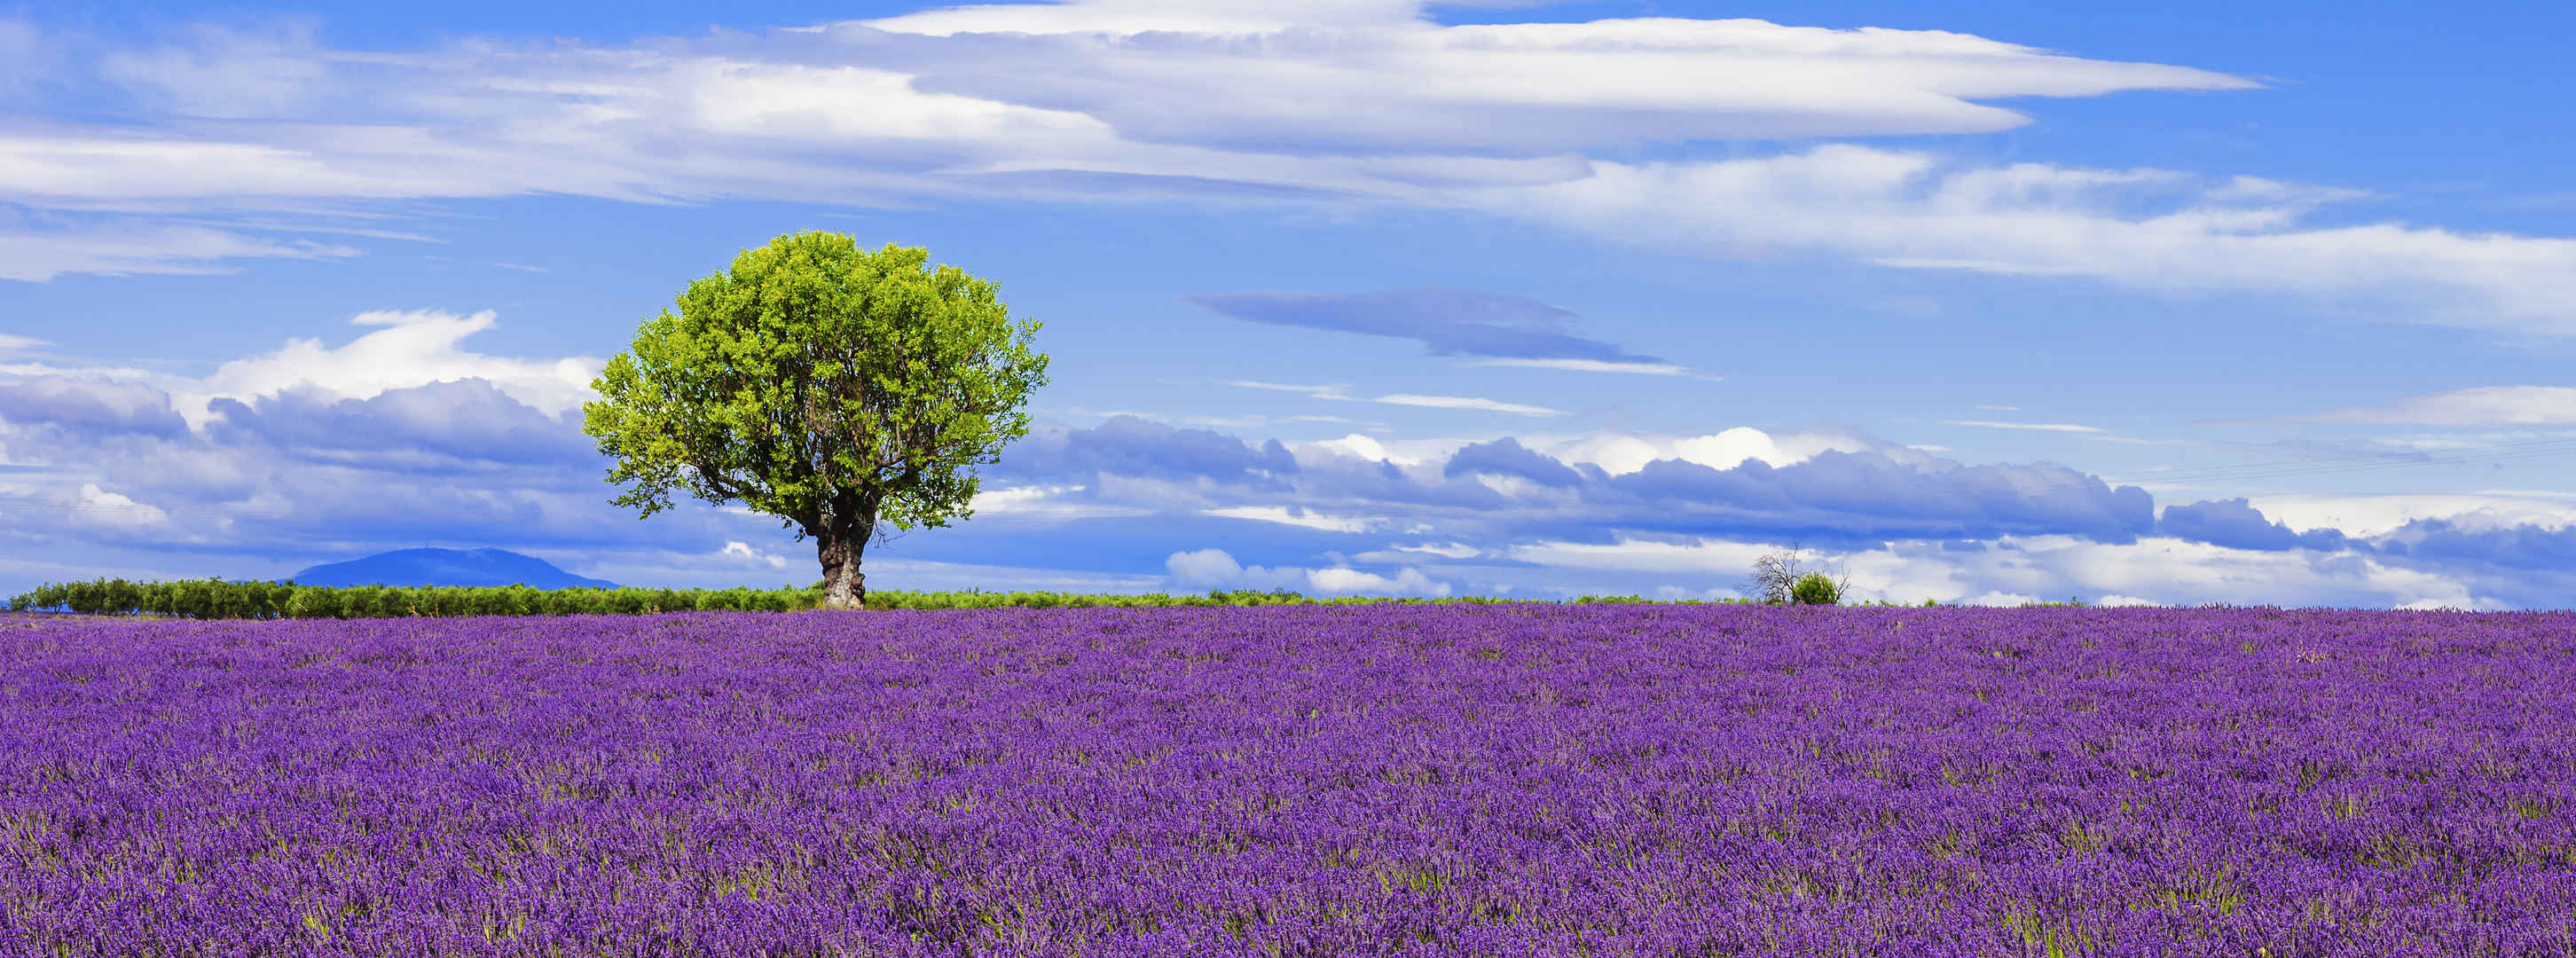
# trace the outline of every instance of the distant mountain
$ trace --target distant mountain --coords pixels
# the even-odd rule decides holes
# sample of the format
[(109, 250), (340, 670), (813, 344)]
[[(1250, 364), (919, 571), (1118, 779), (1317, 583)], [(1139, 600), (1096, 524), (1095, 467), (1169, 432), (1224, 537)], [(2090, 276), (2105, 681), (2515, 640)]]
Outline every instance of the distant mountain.
[(415, 548), (388, 552), (348, 561), (314, 566), (297, 573), (291, 580), (300, 585), (331, 586), (387, 585), (402, 586), (501, 586), (520, 584), (543, 589), (577, 587), (615, 588), (614, 583), (572, 575), (536, 557), (498, 549), (459, 550), (435, 548)]

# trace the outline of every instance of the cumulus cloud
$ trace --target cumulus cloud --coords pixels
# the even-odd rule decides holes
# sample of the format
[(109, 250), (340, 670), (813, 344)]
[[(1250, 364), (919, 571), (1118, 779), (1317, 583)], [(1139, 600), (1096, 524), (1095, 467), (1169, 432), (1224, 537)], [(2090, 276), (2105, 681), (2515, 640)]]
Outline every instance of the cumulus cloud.
[(1531, 441), (1532, 445), (1570, 463), (1593, 463), (1614, 476), (1637, 472), (1655, 460), (1674, 459), (1727, 470), (1748, 461), (1759, 461), (1775, 467), (1791, 465), (1827, 451), (1859, 452), (1880, 449), (1881, 444), (1851, 436), (1816, 433), (1774, 434), (1748, 427), (1732, 427), (1713, 433), (1691, 436), (1658, 436), (1624, 433), (1600, 433), (1565, 439)]
[(1276, 487), (1283, 478), (1299, 472), (1297, 460), (1276, 439), (1256, 444), (1208, 429), (1182, 429), (1134, 416), (1120, 415), (1088, 429), (1074, 429), (1051, 423), (1042, 424), (1012, 446), (994, 471), (1000, 476), (1019, 479), (1080, 478), (1099, 473), (1140, 477)]
[(275, 351), (222, 364), (202, 385), (210, 396), (246, 398), (275, 395), (299, 387), (311, 387), (342, 398), (367, 399), (392, 389), (471, 379), (483, 380), (514, 399), (550, 414), (563, 414), (596, 397), (590, 386), (603, 361), (587, 356), (545, 360), (524, 360), (481, 353), (461, 347), (462, 340), (497, 324), (496, 314), (488, 310), (465, 315), (435, 310), (367, 312), (351, 318), (351, 324), (375, 329), (335, 348), (318, 339), (292, 338)]
[[(292, 343), (287, 351), (318, 355), (315, 368), (301, 371), (271, 355), (226, 365), (211, 378), (178, 377), (130, 369), (66, 370), (38, 363), (0, 367), (0, 443), (7, 449), (9, 481), (0, 483), (0, 537), (41, 552), (62, 569), (89, 568), (116, 554), (133, 568), (169, 569), (164, 554), (227, 555), (232, 565), (206, 570), (228, 575), (280, 574), (321, 559), (419, 544), (557, 548), (615, 543), (661, 545), (667, 538), (705, 537), (722, 519), (693, 512), (677, 522), (641, 528), (605, 500), (604, 465), (569, 415), (538, 409), (486, 379), (401, 383), (459, 369), (454, 341), (477, 324), (452, 324), (440, 335), (402, 339), (408, 317), (377, 321), (397, 342), (339, 349)], [(425, 369), (399, 371), (387, 349), (417, 347)], [(535, 366), (498, 360), (475, 367), (511, 371)], [(288, 567), (260, 571), (265, 560)]]
[[(1320, 594), (1482, 592), (1711, 594), (1739, 581), (1755, 554), (1786, 542), (1823, 549), (1869, 598), (1958, 600), (1986, 596), (2115, 596), (2158, 602), (2253, 601), (2480, 606), (2563, 602), (2576, 577), (2576, 504), (2517, 496), (2222, 500), (2157, 507), (2148, 493), (2052, 464), (1973, 464), (1863, 436), (1732, 429), (1697, 436), (1595, 435), (1284, 443), (1121, 416), (1084, 429), (1044, 423), (987, 470), (983, 520), (904, 541), (889, 558), (947, 563), (951, 572), (1006, 554), (1026, 570), (1218, 588), (1289, 588)], [(365, 317), (367, 333), (341, 346), (301, 341), (164, 389), (149, 374), (12, 365), (0, 372), (0, 434), (11, 468), (0, 484), (0, 535), (73, 570), (123, 555), (132, 568), (167, 568), (155, 555), (253, 555), (295, 568), (316, 558), (427, 544), (582, 550), (597, 569), (695, 564), (690, 581), (805, 568), (775, 545), (772, 520), (694, 507), (649, 524), (607, 504), (598, 461), (562, 395), (587, 362), (488, 356), (464, 345), (491, 317), (385, 312)], [(387, 356), (415, 349), (425, 369), (400, 370)], [(204, 396), (200, 428), (186, 426), (187, 395)]]
[(335, 459), (363, 456), (424, 462), (415, 455), (567, 467), (586, 470), (598, 462), (572, 415), (549, 415), (512, 397), (485, 379), (466, 379), (384, 390), (364, 399), (344, 399), (308, 386), (245, 400), (216, 398), (207, 405), (216, 418), (208, 427), (221, 441), (242, 433), (255, 435), (258, 441), (294, 455)]
[[(1894, 543), (1865, 548), (1823, 550), (1810, 553), (1811, 564), (1848, 577), (1853, 600), (2005, 605), (2072, 598), (2109, 604), (2264, 604), (2390, 607), (2425, 601), (2461, 608), (2498, 607), (2504, 601), (2484, 595), (2471, 579), (2450, 571), (2416, 568), (2397, 560), (2352, 554), (2247, 550), (2162, 538), (2145, 538), (2129, 543), (2105, 543), (2064, 536), (2007, 536), (1995, 540), (1993, 548), (1961, 553), (1928, 543)], [(1700, 583), (1740, 581), (1756, 556), (1781, 546), (1774, 542), (1695, 538), (1682, 541), (1625, 540), (1598, 544), (1543, 542), (1517, 548), (1513, 554), (1562, 570), (1610, 570), (1630, 576), (1700, 574)]]
[(80, 485), (70, 506), (76, 521), (111, 525), (131, 529), (156, 527), (167, 523), (171, 517), (165, 510), (133, 499), (123, 494), (105, 490), (96, 484), (84, 482)]
[(2413, 521), (2378, 540), (2379, 552), (2448, 564), (2492, 565), (2515, 570), (2576, 570), (2576, 528), (2549, 528), (2530, 525), (2476, 528), (2437, 518)]
[(1426, 345), (1433, 354), (1499, 357), (1526, 361), (1579, 362), (1597, 365), (1569, 367), (1608, 371), (1673, 368), (1654, 357), (1630, 353), (1610, 343), (1574, 335), (1571, 330), (1576, 317), (1572, 312), (1523, 297), (1475, 290), (1430, 288), (1355, 294), (1295, 292), (1248, 292), (1189, 296), (1187, 301), (1227, 316), (1248, 321), (1416, 340)]
[(2251, 496), (2249, 505), (2299, 531), (2337, 530), (2354, 537), (2380, 537), (2422, 520), (2440, 520), (2468, 528), (2504, 528), (2521, 525), (2558, 529), (2576, 524), (2576, 505), (2562, 493), (2492, 493), (2278, 494)]
[(2244, 498), (2167, 506), (2156, 527), (2160, 534), (2180, 539), (2240, 549), (2267, 551), (2304, 548), (2332, 551), (2345, 548), (2349, 543), (2343, 532), (2333, 529), (2317, 529), (2301, 534), (2282, 523), (2270, 521)]
[(125, 434), (169, 436), (185, 432), (186, 424), (165, 392), (139, 383), (90, 380), (66, 376), (38, 376), (14, 382), (0, 381), (0, 420), (27, 426), (45, 426), (89, 438)]
[(1560, 460), (1526, 449), (1515, 438), (1508, 438), (1467, 446), (1452, 455), (1442, 470), (1443, 476), (1492, 475), (1513, 477), (1551, 488), (1570, 488), (1583, 483), (1585, 475)]
[[(368, 312), (352, 317), (351, 324), (372, 330), (336, 346), (317, 338), (290, 338), (273, 350), (224, 362), (206, 376), (184, 376), (133, 368), (82, 368), (39, 362), (0, 364), (0, 418), (16, 410), (19, 421), (57, 421), (95, 430), (117, 423), (125, 431), (166, 432), (172, 423), (160, 412), (173, 412), (191, 428), (204, 428), (229, 415), (236, 427), (287, 428), (260, 417), (261, 400), (315, 404), (345, 418), (402, 416), (419, 425), (441, 420), (449, 431), (476, 453), (492, 452), (504, 429), (555, 429), (521, 421), (519, 406), (548, 421), (576, 413), (581, 403), (597, 397), (589, 386), (603, 362), (591, 356), (527, 359), (478, 352), (463, 341), (497, 324), (490, 310), (466, 315), (434, 310)], [(355, 428), (334, 438), (310, 415), (293, 416), (315, 438), (341, 443), (372, 441)], [(331, 407), (338, 400), (370, 401), (392, 392), (440, 385), (442, 391), (357, 406)], [(405, 428), (391, 433), (416, 440), (427, 436), (422, 430)], [(511, 439), (498, 444), (526, 451), (528, 443)]]
[(1971, 466), (1910, 451), (1828, 453), (1779, 469), (1754, 459), (1725, 470), (1677, 460), (1657, 460), (1632, 474), (1610, 477), (1586, 497), (1605, 512), (1638, 527), (1701, 534), (1749, 534), (1827, 540), (1987, 538), (2011, 534), (2065, 533), (2111, 542), (2126, 542), (2152, 529), (2152, 498), (2134, 486), (2112, 488), (2097, 478), (2049, 464)]
[[(920, 562), (921, 587), (976, 585), (952, 576), (1009, 555), (1015, 581), (1149, 582), (1152, 588), (1285, 588), (1315, 594), (1719, 595), (1740, 581), (1756, 555), (1789, 542), (1810, 545), (1865, 598), (2002, 601), (2079, 596), (2185, 604), (2213, 601), (2480, 607), (2557, 603), (2576, 586), (2576, 511), (2561, 502), (2470, 496), (2441, 510), (2390, 510), (2372, 532), (2292, 527), (2243, 499), (2156, 506), (2145, 493), (2051, 465), (1974, 465), (1875, 441), (1737, 430), (1701, 437), (1534, 437), (1392, 448), (1348, 440), (1299, 447), (1126, 418), (1083, 430), (1046, 425), (989, 469), (979, 520), (877, 550), (873, 561)], [(95, 568), (110, 555), (140, 570), (174, 554), (235, 556), (202, 570), (241, 575), (241, 555), (269, 556), (287, 572), (316, 558), (435, 543), (581, 551), (593, 569), (682, 569), (661, 580), (713, 584), (801, 571), (767, 518), (698, 508), (642, 525), (607, 503), (594, 454), (572, 424), (478, 379), (393, 388), (356, 400), (305, 387), (246, 400), (222, 399), (202, 431), (176, 424), (166, 395), (128, 382), (51, 380), (0, 390), (0, 436), (17, 471), (0, 488), (0, 535), (46, 554), (62, 570)]]
[[(1802, 439), (1795, 455), (1758, 430), (1742, 429), (1663, 443), (1637, 439), (1635, 447), (1592, 439), (1558, 444), (1561, 450), (1601, 449), (1613, 460), (1650, 455), (1643, 463), (1615, 461), (1619, 470), (1542, 451), (1515, 438), (1455, 445), (1400, 464), (1366, 436), (1312, 445), (1312, 456), (1290, 456), (1283, 448), (1268, 468), (1250, 468), (1254, 446), (1215, 434), (1152, 427), (1140, 422), (1053, 433), (1025, 459), (1009, 451), (995, 470), (1016, 485), (1081, 485), (1100, 502), (1199, 510), (1292, 506), (1305, 512), (1244, 511), (1240, 517), (1343, 525), (1366, 517), (1396, 526), (1410, 518), (1474, 524), (1490, 535), (1504, 529), (1623, 528), (1678, 534), (1774, 535), (1840, 541), (1988, 537), (2005, 534), (2067, 533), (2123, 542), (2154, 529), (2153, 505), (2145, 493), (2052, 465), (1970, 466), (1901, 447), (1872, 443), (1848, 452), (1833, 446), (1847, 439)], [(1117, 457), (1089, 452), (1092, 445), (1115, 443)]]
[(784, 571), (788, 566), (788, 560), (783, 556), (756, 549), (744, 541), (726, 541), (717, 554), (718, 558)]

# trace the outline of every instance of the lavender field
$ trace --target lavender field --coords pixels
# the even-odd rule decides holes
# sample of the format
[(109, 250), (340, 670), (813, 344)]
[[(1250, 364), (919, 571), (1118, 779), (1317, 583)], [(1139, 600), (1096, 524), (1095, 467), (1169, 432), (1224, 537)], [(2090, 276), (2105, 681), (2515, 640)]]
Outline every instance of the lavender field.
[(2520, 956), (2576, 953), (2576, 615), (2165, 610), (1378, 605), (1374, 606), (226, 623), (0, 620), (0, 953), (11, 955), (1821, 955)]

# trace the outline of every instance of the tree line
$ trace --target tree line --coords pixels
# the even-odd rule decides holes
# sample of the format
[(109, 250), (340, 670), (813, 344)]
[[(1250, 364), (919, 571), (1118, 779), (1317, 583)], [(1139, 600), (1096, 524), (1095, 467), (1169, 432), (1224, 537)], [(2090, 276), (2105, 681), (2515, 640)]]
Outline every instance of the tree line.
[[(357, 619), (419, 617), (635, 614), (694, 611), (804, 611), (832, 606), (825, 582), (802, 588), (754, 589), (585, 588), (539, 589), (523, 585), (496, 587), (307, 586), (284, 582), (197, 580), (138, 582), (119, 578), (43, 585), (8, 601), (13, 611), (54, 611), (88, 615), (142, 615), (200, 619)], [(1094, 594), (1033, 591), (880, 591), (870, 592), (869, 609), (1089, 608), (1094, 607), (1148, 608), (1377, 603), (1474, 604), (1539, 601), (1477, 597), (1426, 599), (1363, 597), (1314, 597), (1288, 591), (1213, 590), (1205, 594)], [(1637, 596), (1584, 596), (1577, 603), (1650, 601)]]

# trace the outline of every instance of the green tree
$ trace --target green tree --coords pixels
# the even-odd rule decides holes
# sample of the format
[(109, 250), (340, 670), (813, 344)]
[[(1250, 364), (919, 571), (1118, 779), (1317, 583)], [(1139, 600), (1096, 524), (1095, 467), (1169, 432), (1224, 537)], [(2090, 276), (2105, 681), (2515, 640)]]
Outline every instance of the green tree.
[(585, 405), (585, 430), (615, 462), (608, 479), (627, 490), (613, 501), (649, 516), (669, 507), (674, 489), (713, 503), (737, 501), (816, 541), (828, 608), (864, 608), (861, 553), (878, 529), (936, 528), (970, 516), (977, 466), (994, 462), (1003, 446), (1028, 431), (1027, 396), (1046, 382), (1047, 356), (1032, 349), (1037, 321), (1013, 322), (994, 285), (949, 265), (931, 267), (924, 249), (893, 246), (866, 252), (845, 235), (804, 231), (737, 255), (728, 270), (693, 281), (669, 310), (642, 322), (630, 352), (613, 357), (593, 386), (605, 398)]
[(1820, 572), (1807, 572), (1799, 577), (1792, 585), (1790, 591), (1790, 603), (1801, 605), (1839, 605), (1841, 600), (1842, 584)]

